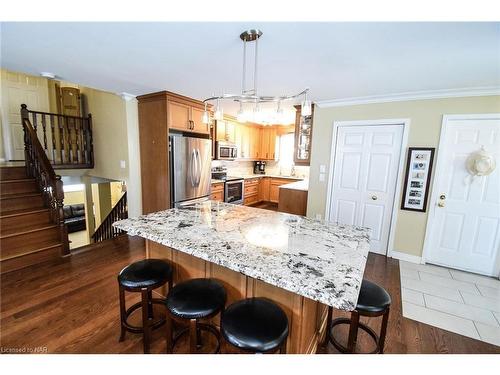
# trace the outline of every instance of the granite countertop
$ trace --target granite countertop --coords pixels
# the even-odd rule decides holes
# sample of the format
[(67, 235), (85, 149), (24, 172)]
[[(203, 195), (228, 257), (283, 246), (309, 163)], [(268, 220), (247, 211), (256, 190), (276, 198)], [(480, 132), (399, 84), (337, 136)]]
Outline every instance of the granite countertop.
[(222, 183), (224, 183), (224, 180), (217, 179), (213, 179), (212, 177), (211, 182), (211, 184)]
[(337, 225), (294, 215), (213, 201), (209, 201), (182, 208), (176, 208), (116, 222), (112, 225), (129, 233), (142, 237), (268, 283), (297, 294), (343, 310), (353, 310), (356, 304), (369, 250), (370, 229), (345, 225)]
[(294, 190), (305, 191), (307, 192), (309, 187), (309, 183), (308, 179), (304, 179), (304, 180), (299, 181), (282, 185), (278, 188), (283, 189), (287, 189)]

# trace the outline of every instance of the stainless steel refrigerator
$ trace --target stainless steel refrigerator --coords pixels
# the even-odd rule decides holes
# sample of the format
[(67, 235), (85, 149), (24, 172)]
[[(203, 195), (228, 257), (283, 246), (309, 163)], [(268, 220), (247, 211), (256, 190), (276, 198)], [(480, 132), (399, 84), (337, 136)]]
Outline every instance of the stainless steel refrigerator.
[(209, 199), (211, 184), (211, 142), (209, 139), (179, 136), (169, 136), (170, 154), (170, 168), (171, 190), (171, 197), (172, 207), (177, 207), (202, 201)]

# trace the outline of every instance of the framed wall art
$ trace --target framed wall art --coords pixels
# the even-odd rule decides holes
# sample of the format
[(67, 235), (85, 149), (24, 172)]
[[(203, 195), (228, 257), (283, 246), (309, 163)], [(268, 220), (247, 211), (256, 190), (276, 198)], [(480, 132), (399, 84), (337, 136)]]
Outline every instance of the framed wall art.
[(406, 171), (401, 209), (406, 210), (424, 212), (426, 211), (433, 160), (435, 148), (425, 148), (409, 147), (408, 152)]

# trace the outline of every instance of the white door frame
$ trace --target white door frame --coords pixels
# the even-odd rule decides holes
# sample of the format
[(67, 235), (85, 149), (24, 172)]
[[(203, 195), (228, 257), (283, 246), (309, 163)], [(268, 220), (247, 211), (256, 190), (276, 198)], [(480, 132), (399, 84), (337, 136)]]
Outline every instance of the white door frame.
[(400, 159), (398, 169), (394, 199), (389, 232), (388, 245), (386, 256), (391, 257), (394, 250), (394, 245), (395, 231), (401, 191), (405, 160), (405, 153), (408, 143), (409, 128), (411, 122), (409, 118), (391, 119), (367, 120), (343, 121), (334, 121), (332, 139), (330, 160), (325, 213), (325, 220), (327, 220), (330, 214), (331, 196), (333, 192), (335, 156), (336, 152), (337, 132), (339, 127), (344, 126), (369, 126), (392, 125), (403, 125), (403, 133), (401, 142)]
[[(422, 256), (422, 263), (426, 263), (428, 254), (430, 254), (430, 232), (435, 220), (436, 204), (439, 193), (437, 189), (438, 176), (436, 174), (439, 170), (443, 161), (443, 156), (445, 149), (445, 141), (448, 127), (452, 125), (454, 120), (470, 120), (477, 119), (481, 120), (488, 119), (500, 119), (500, 113), (492, 113), (488, 114), (469, 114), (447, 115), (443, 115), (439, 143), (436, 154), (434, 172), (435, 177), (434, 177), (431, 190), (429, 208), (427, 219)], [(500, 267), (500, 251), (497, 255), (496, 265), (497, 271)]]

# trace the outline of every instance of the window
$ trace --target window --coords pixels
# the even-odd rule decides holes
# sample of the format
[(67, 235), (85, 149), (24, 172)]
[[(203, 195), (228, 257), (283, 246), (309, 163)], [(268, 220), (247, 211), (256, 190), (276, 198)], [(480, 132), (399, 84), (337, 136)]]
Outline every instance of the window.
[(294, 133), (287, 133), (279, 137), (279, 164), (280, 168), (285, 169), (291, 169), (293, 165), (294, 143)]

